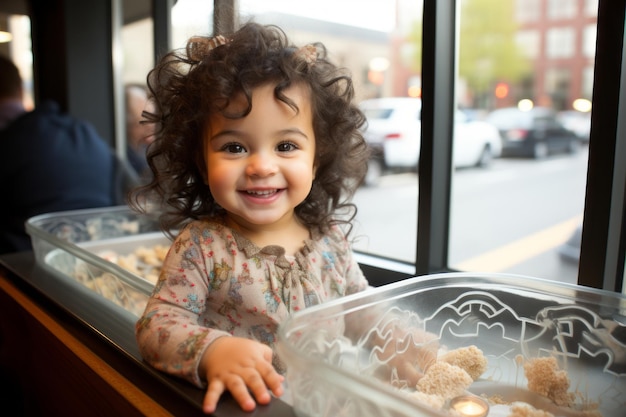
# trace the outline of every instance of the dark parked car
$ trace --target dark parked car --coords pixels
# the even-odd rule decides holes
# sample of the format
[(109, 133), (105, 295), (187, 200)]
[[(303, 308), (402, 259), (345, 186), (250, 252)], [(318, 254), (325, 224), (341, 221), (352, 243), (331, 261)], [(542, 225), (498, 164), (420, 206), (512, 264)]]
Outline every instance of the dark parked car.
[(557, 118), (557, 113), (548, 108), (536, 107), (529, 110), (521, 110), (515, 107), (496, 109), (488, 115), (485, 121), (497, 127), (502, 140), (502, 156), (519, 156), (539, 159), (555, 153), (576, 153), (581, 145), (580, 139), (571, 131), (565, 128)]

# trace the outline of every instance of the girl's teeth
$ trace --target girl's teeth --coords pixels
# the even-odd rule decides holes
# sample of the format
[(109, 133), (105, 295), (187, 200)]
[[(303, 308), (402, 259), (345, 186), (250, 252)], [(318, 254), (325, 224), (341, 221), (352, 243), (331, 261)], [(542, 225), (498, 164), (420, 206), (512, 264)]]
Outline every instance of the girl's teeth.
[(260, 196), (273, 194), (276, 191), (274, 190), (267, 190), (265, 191), (247, 191), (248, 194), (256, 195), (260, 195)]

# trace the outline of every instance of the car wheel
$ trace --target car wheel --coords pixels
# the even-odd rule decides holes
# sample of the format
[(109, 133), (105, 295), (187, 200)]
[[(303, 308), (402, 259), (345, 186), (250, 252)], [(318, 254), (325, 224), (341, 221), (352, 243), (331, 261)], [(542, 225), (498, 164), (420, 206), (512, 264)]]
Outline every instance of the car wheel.
[(491, 150), (490, 144), (486, 144), (481, 152), (480, 156), (477, 162), (476, 166), (481, 167), (486, 167), (490, 165), (493, 159), (493, 154)]
[(377, 158), (373, 158), (369, 160), (367, 172), (363, 183), (367, 186), (376, 186), (379, 182), (383, 172), (383, 164), (381, 160)]
[(547, 157), (548, 155), (548, 147), (546, 143), (544, 142), (538, 142), (534, 144), (533, 149), (533, 158), (536, 159), (542, 159)]

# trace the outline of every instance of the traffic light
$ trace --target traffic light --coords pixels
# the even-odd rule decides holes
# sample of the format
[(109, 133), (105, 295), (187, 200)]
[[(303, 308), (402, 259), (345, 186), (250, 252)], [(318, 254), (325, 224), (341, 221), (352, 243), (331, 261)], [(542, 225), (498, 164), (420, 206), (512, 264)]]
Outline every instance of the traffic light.
[(508, 84), (503, 82), (499, 82), (498, 84), (497, 82), (494, 92), (496, 98), (501, 99), (505, 98), (508, 96), (509, 92), (509, 86)]

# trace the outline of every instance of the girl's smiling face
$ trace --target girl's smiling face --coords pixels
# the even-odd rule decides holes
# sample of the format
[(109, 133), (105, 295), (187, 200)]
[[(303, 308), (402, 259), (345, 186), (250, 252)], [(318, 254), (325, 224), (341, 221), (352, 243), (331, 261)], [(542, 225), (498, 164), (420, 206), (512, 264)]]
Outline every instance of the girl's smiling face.
[[(221, 113), (210, 116), (210, 126), (205, 139), (205, 152), (207, 183), (215, 200), (228, 214), (229, 220), (248, 230), (257, 230), (296, 226), (298, 222), (294, 214), (294, 208), (304, 200), (310, 192), (315, 172), (315, 144), (310, 97), (308, 90), (302, 85), (290, 86), (284, 93), (297, 105), (297, 111), (274, 97), (274, 83), (254, 88), (252, 95), (252, 110), (246, 117), (234, 119), (226, 118)], [(226, 112), (231, 113), (245, 108), (245, 99), (240, 95), (232, 101)]]

